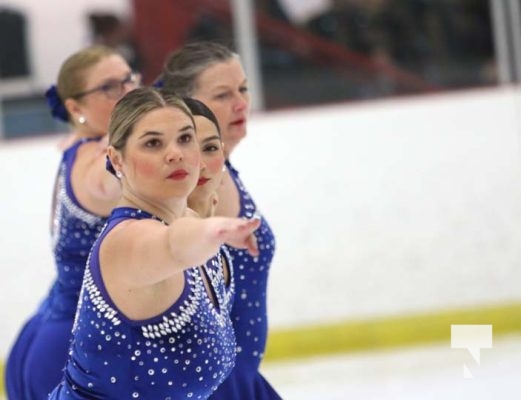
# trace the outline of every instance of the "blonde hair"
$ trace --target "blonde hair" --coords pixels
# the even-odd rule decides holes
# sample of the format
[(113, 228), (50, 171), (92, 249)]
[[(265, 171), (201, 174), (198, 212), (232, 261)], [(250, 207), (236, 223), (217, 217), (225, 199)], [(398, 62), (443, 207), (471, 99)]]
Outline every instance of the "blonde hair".
[(85, 78), (88, 69), (95, 65), (102, 60), (113, 55), (120, 55), (116, 51), (108, 47), (99, 45), (95, 45), (81, 50), (73, 54), (65, 60), (60, 69), (57, 81), (57, 88), (58, 94), (63, 103), (68, 98), (73, 98), (76, 94), (85, 90), (86, 79)]
[(128, 93), (121, 99), (117, 103), (112, 113), (109, 125), (109, 144), (118, 150), (124, 150), (128, 139), (131, 134), (136, 123), (146, 114), (152, 111), (160, 108), (171, 107), (178, 109), (185, 113), (190, 119), (195, 130), (195, 124), (191, 112), (181, 98), (173, 94), (169, 94), (151, 87), (140, 87)]

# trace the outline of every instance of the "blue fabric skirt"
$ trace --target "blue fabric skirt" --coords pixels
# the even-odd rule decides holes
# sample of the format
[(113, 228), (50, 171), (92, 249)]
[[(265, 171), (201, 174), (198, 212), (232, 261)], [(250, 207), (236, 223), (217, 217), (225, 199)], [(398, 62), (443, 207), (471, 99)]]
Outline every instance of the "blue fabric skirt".
[(234, 368), (231, 373), (210, 397), (210, 400), (242, 400), (246, 399), (251, 400), (283, 400), (280, 396), (257, 370), (253, 371), (241, 371), (240, 368)]
[(63, 371), (67, 357), (71, 335), (71, 331), (73, 323), (73, 319), (53, 320), (47, 320), (39, 313), (33, 316), (23, 327), (12, 348), (7, 361), (5, 375), (7, 398), (11, 400), (39, 400), (46, 399), (51, 391), (56, 387), (63, 377)]

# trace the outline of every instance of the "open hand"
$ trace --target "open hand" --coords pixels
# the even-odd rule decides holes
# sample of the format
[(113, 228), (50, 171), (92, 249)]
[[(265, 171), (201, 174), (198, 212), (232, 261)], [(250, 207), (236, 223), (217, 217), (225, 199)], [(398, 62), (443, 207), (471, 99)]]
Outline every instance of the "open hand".
[(260, 225), (261, 221), (257, 218), (248, 219), (230, 218), (225, 218), (229, 222), (220, 227), (218, 234), (226, 244), (236, 248), (246, 249), (252, 256), (258, 256), (259, 254), (257, 242), (254, 232)]

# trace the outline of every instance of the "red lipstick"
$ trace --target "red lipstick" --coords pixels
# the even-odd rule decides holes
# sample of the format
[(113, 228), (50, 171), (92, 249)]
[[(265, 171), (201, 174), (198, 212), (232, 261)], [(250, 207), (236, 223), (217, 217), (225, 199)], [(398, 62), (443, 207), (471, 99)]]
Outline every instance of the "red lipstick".
[(245, 124), (246, 120), (243, 118), (235, 120), (230, 124), (232, 125), (236, 125), (234, 126), (241, 125)]
[(197, 183), (197, 186), (201, 186), (207, 183), (210, 179), (204, 177), (200, 177)]
[(186, 170), (182, 169), (180, 169), (173, 171), (168, 177), (169, 179), (178, 180), (182, 180), (188, 176), (188, 172)]

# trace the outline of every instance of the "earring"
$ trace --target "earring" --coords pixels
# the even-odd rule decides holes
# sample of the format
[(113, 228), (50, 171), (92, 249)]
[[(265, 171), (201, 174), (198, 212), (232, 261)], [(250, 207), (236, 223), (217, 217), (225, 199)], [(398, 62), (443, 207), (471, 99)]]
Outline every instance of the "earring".
[(227, 170), (226, 165), (223, 165), (222, 170), (224, 172)]
[(123, 175), (121, 171), (117, 170), (119, 171), (116, 171), (116, 177), (119, 179), (121, 179)]
[(81, 124), (85, 124), (86, 120), (87, 119), (83, 116), (81, 116), (78, 118), (78, 122)]

